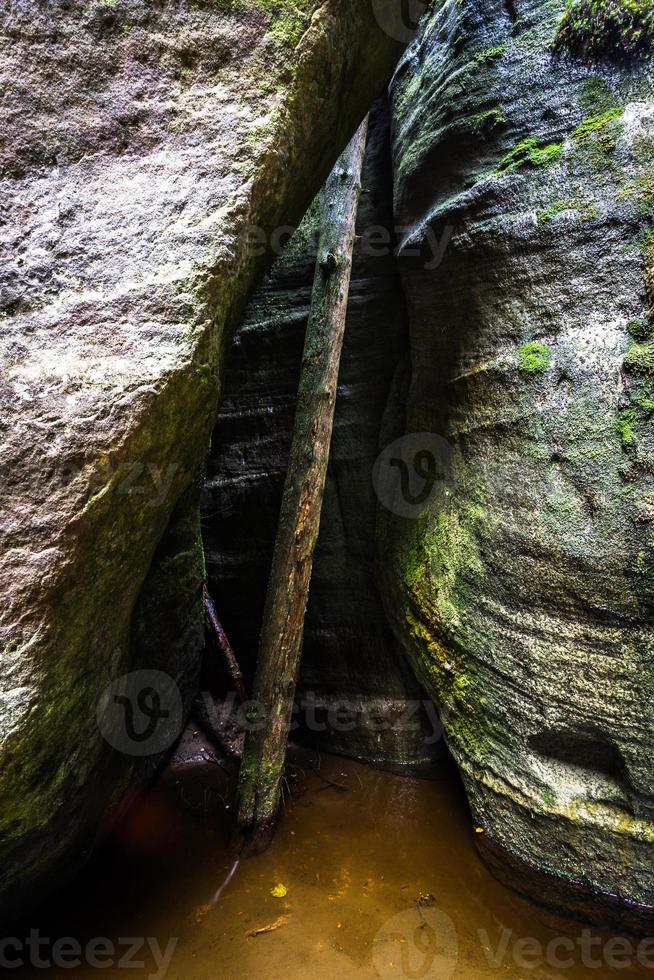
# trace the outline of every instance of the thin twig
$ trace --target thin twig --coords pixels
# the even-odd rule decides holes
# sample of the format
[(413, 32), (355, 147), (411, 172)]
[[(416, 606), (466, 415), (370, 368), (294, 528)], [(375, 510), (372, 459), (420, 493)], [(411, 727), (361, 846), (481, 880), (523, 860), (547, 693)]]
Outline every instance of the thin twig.
[(242, 673), (238, 664), (236, 657), (218, 617), (215, 605), (210, 595), (206, 580), (203, 584), (203, 596), (206, 619), (210, 627), (222, 656), (225, 661), (229, 675), (241, 703), (245, 703), (249, 700)]
[(289, 916), (283, 915), (272, 923), (260, 928), (252, 930), (246, 934), (248, 937), (252, 938), (275, 931), (287, 922)]

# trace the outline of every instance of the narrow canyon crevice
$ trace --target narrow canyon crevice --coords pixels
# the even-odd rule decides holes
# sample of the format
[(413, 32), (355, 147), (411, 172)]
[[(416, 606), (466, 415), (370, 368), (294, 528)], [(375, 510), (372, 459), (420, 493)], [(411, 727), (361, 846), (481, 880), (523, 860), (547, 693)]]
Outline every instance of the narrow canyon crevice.
[[(358, 221), (358, 232), (328, 477), (305, 626), (298, 719), (306, 728), (308, 712), (317, 723), (304, 733), (311, 745), (388, 765), (406, 764), (425, 769), (438, 754), (437, 739), (421, 702), (428, 702), (388, 624), (375, 578), (375, 536), (377, 503), (371, 473), (388, 428), (387, 403), (394, 381), (408, 362), (408, 328), (406, 310), (394, 252), (389, 114), (386, 99), (377, 102), (372, 112)], [(221, 412), (213, 436), (202, 510), (202, 517), (209, 584), (248, 679), (252, 679), (270, 562), (288, 456), (300, 364), (316, 258), (319, 203), (317, 199), (248, 305), (228, 359)], [(338, 711), (338, 725), (325, 726), (325, 715)], [(289, 239), (285, 230), (278, 242)]]
[[(642, 937), (654, 926), (654, 0), (274, 0), (12, 0), (0, 13), (0, 71), (6, 115), (0, 174), (0, 920), (17, 923), (76, 876), (99, 850), (98, 867), (116, 850), (128, 879), (131, 847), (145, 879), (151, 874), (151, 927), (198, 940), (182, 951), (178, 975), (214, 976), (219, 899), (233, 886), (224, 921), (233, 975), (305, 975), (308, 937), (325, 977), (395, 980), (393, 942), (408, 935), (401, 962), (432, 921), (454, 971), (475, 962), (475, 980), (494, 976), (489, 928), (570, 932), (572, 921)], [(267, 617), (273, 696), (269, 724), (279, 751), (240, 766), (256, 793), (266, 781), (287, 804), (270, 852), (246, 864), (247, 834), (231, 839), (241, 745), (254, 708), (237, 725), (221, 698), (249, 700), (217, 658), (206, 601), (212, 596), (251, 693), (309, 318), (339, 343), (310, 343), (305, 365), (337, 364), (356, 207), (356, 240), (327, 481), (305, 479), (293, 518), (285, 521), (285, 581), (295, 582), (291, 640), (275, 645), (278, 618)], [(295, 459), (326, 460), (334, 378), (314, 380)], [(308, 567), (320, 508), (321, 527), (307, 602), (295, 722), (286, 769), (284, 707), (292, 698)], [(315, 266), (321, 216), (340, 207), (323, 187), (348, 189), (346, 232)], [(366, 118), (370, 124), (359, 205), (358, 167), (340, 172), (336, 160)], [(192, 867), (178, 903), (175, 884), (189, 840)], [(97, 896), (90, 869), (74, 886)], [(507, 980), (525, 974), (516, 957)], [(587, 980), (586, 960), (569, 975)]]

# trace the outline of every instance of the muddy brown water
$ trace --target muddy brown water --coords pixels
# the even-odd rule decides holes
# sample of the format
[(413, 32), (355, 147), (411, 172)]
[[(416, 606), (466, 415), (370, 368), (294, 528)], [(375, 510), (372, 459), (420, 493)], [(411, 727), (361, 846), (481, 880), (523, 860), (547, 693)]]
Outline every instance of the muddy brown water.
[[(436, 782), (377, 771), (352, 761), (303, 753), (294, 758), (286, 807), (273, 844), (264, 854), (234, 862), (228, 797), (220, 768), (209, 762), (167, 772), (160, 785), (137, 806), (117, 835), (73, 885), (40, 912), (3, 952), (12, 962), (34, 958), (26, 942), (33, 928), (41, 965), (58, 955), (60, 966), (29, 965), (5, 970), (6, 976), (80, 978), (166, 977), (170, 980), (423, 980), (484, 980), (492, 976), (513, 980), (576, 980), (607, 977), (654, 977), (654, 955), (638, 963), (636, 946), (576, 923), (558, 919), (496, 883), (475, 854), (474, 831), (459, 782), (448, 770)], [(218, 902), (211, 903), (224, 883)]]

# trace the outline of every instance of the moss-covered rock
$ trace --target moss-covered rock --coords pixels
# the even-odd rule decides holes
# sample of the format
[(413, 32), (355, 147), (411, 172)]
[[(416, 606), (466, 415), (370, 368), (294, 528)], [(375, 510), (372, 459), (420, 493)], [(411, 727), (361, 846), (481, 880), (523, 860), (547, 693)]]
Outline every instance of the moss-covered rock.
[[(652, 278), (651, 215), (643, 206), (642, 190), (651, 174), (654, 103), (651, 79), (643, 62), (600, 75), (579, 62), (555, 58), (550, 47), (563, 4), (529, 0), (510, 10), (505, 3), (448, 2), (434, 9), (398, 67), (393, 84), (396, 223), (406, 229), (406, 256), (401, 263), (410, 314), (412, 377), (407, 389), (406, 431), (438, 433), (451, 443), (452, 483), (412, 521), (379, 510), (379, 568), (390, 616), (415, 668), (441, 708), (447, 740), (462, 773), (476, 823), (486, 831), (476, 837), (499, 874), (534, 897), (594, 917), (642, 926), (654, 904), (653, 723), (654, 657), (653, 511)], [(408, 250), (449, 228), (449, 246), (436, 270)], [(468, 122), (493, 106), (507, 122), (478, 139)], [(501, 56), (479, 59), (479, 51), (501, 50)]]
[(523, 166), (542, 167), (555, 163), (561, 157), (563, 150), (561, 143), (552, 143), (542, 146), (532, 137), (528, 137), (515, 145), (502, 159), (498, 167), (498, 171), (506, 173)]
[(84, 857), (128, 790), (156, 760), (138, 762), (102, 742), (95, 713), (109, 682), (137, 666), (161, 667), (175, 677), (186, 705), (193, 690), (200, 639), (198, 508), (187, 495), (203, 464), (216, 412), (223, 354), (244, 295), (262, 263), (247, 246), (249, 225), (267, 232), (301, 216), (391, 69), (399, 48), (378, 26), (371, 3), (340, 0), (193, 0), (84, 2), (6, 5), (0, 16), (3, 52), (1, 78), (6, 110), (0, 154), (3, 224), (13, 231), (3, 238), (0, 266), (2, 334), (0, 574), (0, 702), (0, 918), (16, 915)]
[(651, 56), (654, 43), (654, 3), (650, 0), (568, 0), (556, 30), (553, 46), (555, 53), (565, 54), (591, 62), (604, 60), (625, 61)]

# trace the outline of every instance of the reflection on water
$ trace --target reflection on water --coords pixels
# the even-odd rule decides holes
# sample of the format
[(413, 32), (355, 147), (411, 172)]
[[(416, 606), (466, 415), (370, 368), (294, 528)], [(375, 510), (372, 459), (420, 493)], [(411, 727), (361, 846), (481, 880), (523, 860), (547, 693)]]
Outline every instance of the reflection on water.
[[(654, 956), (636, 961), (636, 943), (620, 943), (578, 924), (559, 920), (497, 884), (476, 856), (468, 811), (455, 777), (432, 781), (402, 778), (338, 758), (301, 755), (295, 757), (283, 818), (270, 850), (235, 864), (224, 777), (218, 766), (208, 763), (167, 773), (162, 783), (132, 814), (117, 836), (77, 882), (30, 923), (20, 941), (38, 929), (40, 961), (47, 962), (57, 938), (71, 937), (75, 943), (57, 948), (58, 960), (79, 966), (13, 969), (15, 977), (103, 977), (166, 976), (171, 980), (207, 980), (211, 978), (266, 980), (406, 980), (481, 980), (487, 978), (550, 980), (613, 977), (654, 977)], [(30, 956), (25, 945), (11, 947), (11, 957)]]

